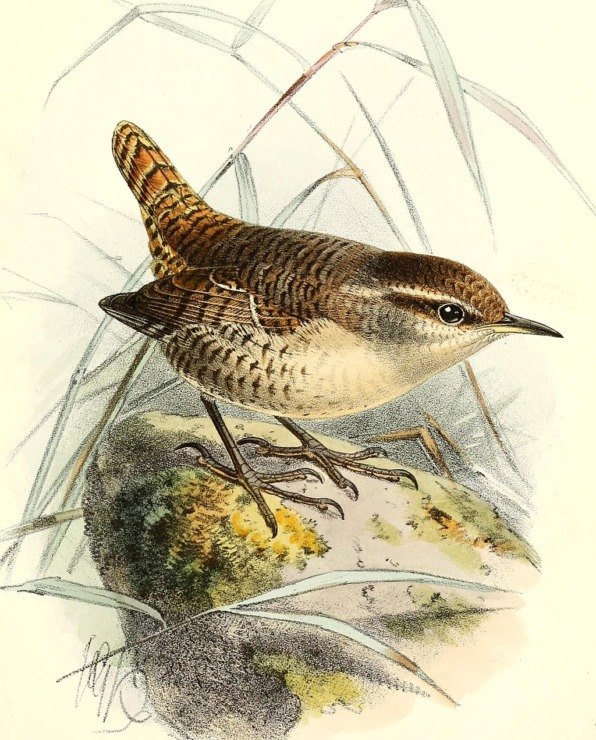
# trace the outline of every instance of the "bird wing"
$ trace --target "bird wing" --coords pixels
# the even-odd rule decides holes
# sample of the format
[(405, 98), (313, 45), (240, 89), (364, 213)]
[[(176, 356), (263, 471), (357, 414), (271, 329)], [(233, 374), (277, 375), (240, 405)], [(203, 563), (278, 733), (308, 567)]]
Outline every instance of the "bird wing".
[(99, 304), (108, 314), (141, 332), (157, 339), (163, 339), (188, 326), (205, 324), (215, 326), (234, 324), (263, 329), (270, 332), (279, 333), (296, 329), (302, 323), (300, 319), (242, 285), (237, 270), (233, 267), (217, 267), (186, 270), (144, 285), (138, 292), (117, 294), (103, 299)]

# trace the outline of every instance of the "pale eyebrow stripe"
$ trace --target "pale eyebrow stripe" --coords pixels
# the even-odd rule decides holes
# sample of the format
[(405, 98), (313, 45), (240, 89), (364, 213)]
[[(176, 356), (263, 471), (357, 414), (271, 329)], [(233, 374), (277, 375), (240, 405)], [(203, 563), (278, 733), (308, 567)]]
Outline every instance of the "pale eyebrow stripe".
[(407, 297), (423, 299), (448, 303), (456, 303), (461, 306), (469, 312), (480, 317), (481, 314), (479, 310), (471, 304), (459, 298), (454, 298), (449, 295), (432, 291), (428, 291), (420, 288), (413, 288), (405, 286), (390, 286), (391, 292)]

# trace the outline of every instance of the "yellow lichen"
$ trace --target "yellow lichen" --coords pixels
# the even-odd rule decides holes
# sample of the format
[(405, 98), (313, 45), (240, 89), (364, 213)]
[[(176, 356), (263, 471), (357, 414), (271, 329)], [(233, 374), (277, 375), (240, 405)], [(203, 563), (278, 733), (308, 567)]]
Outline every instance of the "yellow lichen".
[(395, 546), (399, 545), (402, 539), (402, 533), (393, 524), (382, 518), (377, 514), (373, 514), (373, 515), (367, 524), (369, 529), (373, 532), (373, 538), (383, 540)]
[(357, 711), (362, 709), (364, 698), (363, 686), (354, 677), (339, 671), (325, 671), (314, 667), (304, 660), (285, 653), (257, 653), (253, 659), (258, 668), (276, 675), (282, 679), (289, 690), (300, 699), (301, 720), (319, 716), (325, 711), (337, 706), (345, 706)]
[(479, 571), (484, 563), (480, 552), (487, 549), (498, 555), (535, 561), (535, 555), (528, 544), (509, 530), (490, 504), (471, 492), (459, 487), (449, 488), (437, 481), (424, 491), (410, 491), (409, 509), (410, 513), (409, 524), (417, 538), (435, 544), (458, 565), (472, 571)]

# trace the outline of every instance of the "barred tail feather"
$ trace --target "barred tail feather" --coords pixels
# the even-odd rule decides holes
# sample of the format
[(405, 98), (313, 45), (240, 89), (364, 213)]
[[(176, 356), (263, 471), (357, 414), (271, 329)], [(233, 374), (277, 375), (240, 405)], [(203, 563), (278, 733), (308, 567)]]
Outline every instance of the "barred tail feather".
[(191, 196), (195, 200), (200, 200), (196, 194), (176, 169), (168, 158), (148, 135), (133, 123), (122, 121), (116, 126), (112, 141), (113, 156), (122, 175), (142, 207), (153, 209), (161, 196), (167, 191), (176, 193), (177, 197), (183, 198)]
[(154, 259), (153, 270), (158, 277), (178, 272), (188, 266), (199, 266), (202, 262), (202, 246), (207, 247), (226, 238), (230, 232), (243, 224), (214, 210), (200, 198), (151, 138), (135, 124), (124, 121), (117, 125), (113, 135), (112, 145), (114, 158), (121, 173), (138, 201), (149, 237), (149, 246)]

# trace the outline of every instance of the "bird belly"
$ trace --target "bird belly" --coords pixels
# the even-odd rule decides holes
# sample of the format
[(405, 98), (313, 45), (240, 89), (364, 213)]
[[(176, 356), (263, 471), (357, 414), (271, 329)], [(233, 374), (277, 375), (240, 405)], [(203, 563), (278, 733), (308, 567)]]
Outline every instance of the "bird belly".
[(221, 400), (263, 413), (298, 418), (328, 418), (356, 413), (391, 400), (404, 392), (387, 361), (364, 340), (327, 321), (316, 321), (294, 332), (278, 335), (235, 325), (221, 327), (195, 326), (177, 334), (164, 347), (166, 356), (181, 376), (203, 392)]

